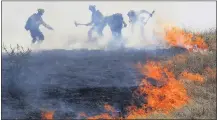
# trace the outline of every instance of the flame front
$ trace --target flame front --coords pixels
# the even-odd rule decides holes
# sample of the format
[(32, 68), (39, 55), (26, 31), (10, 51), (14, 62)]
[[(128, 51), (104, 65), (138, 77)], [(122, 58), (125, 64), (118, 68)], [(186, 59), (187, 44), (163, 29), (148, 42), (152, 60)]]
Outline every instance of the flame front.
[(165, 84), (161, 87), (151, 85), (145, 78), (141, 82), (137, 91), (140, 95), (147, 95), (147, 104), (143, 104), (142, 108), (137, 108), (133, 105), (129, 111), (127, 118), (130, 119), (141, 118), (139, 117), (144, 118), (151, 113), (156, 112), (162, 112), (166, 114), (170, 113), (173, 109), (177, 109), (180, 108), (188, 102), (189, 98), (187, 95), (187, 92), (183, 84), (176, 80), (172, 72), (169, 72), (169, 70), (161, 65), (160, 63), (156, 62), (148, 62), (147, 64), (143, 66), (139, 65), (140, 67), (141, 72), (150, 78), (154, 78), (157, 82), (163, 81)]
[(189, 50), (190, 51), (192, 51), (196, 47), (197, 49), (201, 49), (203, 50), (208, 49), (208, 46), (202, 38), (203, 37), (201, 37), (197, 35), (193, 35), (192, 33), (184, 31), (183, 29), (176, 27), (167, 27), (169, 28), (165, 28), (166, 34), (165, 32), (165, 37), (164, 37), (167, 42), (172, 46), (178, 46), (183, 47)]
[[(143, 96), (145, 100), (146, 99), (147, 103), (141, 103), (141, 107), (137, 107), (133, 105), (127, 107), (127, 111), (128, 111), (127, 115), (123, 117), (128, 119), (145, 118), (149, 115), (154, 112), (161, 112), (165, 114), (167, 114), (172, 111), (172, 110), (181, 108), (184, 105), (188, 103), (189, 98), (183, 84), (177, 80), (175, 78), (174, 74), (167, 69), (167, 68), (162, 66), (159, 62), (155, 62), (149, 61), (144, 65), (138, 64), (137, 66), (140, 70), (142, 74), (146, 75), (146, 78), (142, 79), (141, 84), (140, 82), (138, 89), (133, 93), (140, 96)], [(88, 117), (88, 119), (123, 119), (114, 115), (114, 113), (115, 109), (111, 107), (112, 106), (106, 104), (104, 107), (108, 112), (112, 112), (112, 114), (107, 113), (103, 113), (99, 115)], [(148, 82), (147, 78), (152, 78), (158, 82), (162, 82), (164, 83), (161, 87), (152, 85), (152, 84)]]
[(113, 107), (108, 104), (105, 104), (104, 107), (104, 109), (108, 112), (100, 114), (95, 116), (87, 117), (87, 119), (121, 119), (121, 118), (118, 114)]
[(104, 107), (106, 111), (111, 111), (113, 114), (115, 111), (115, 109), (111, 106), (109, 104), (105, 104)]
[[(138, 87), (134, 92), (134, 96), (142, 97), (147, 103), (141, 103), (139, 108), (135, 105), (131, 105), (125, 108), (127, 110), (127, 114), (124, 116), (119, 116), (114, 108), (108, 104), (103, 105), (106, 112), (93, 116), (89, 116), (83, 112), (79, 114), (80, 117), (84, 117), (88, 119), (121, 119), (125, 118), (129, 119), (144, 118), (154, 113), (162, 113), (168, 115), (172, 110), (179, 109), (188, 103), (190, 99), (188, 95), (187, 96), (187, 91), (182, 81), (176, 79), (174, 74), (170, 71), (174, 64), (174, 60), (178, 63), (185, 63), (188, 58), (184, 54), (178, 55), (167, 61), (165, 66), (159, 62), (149, 61), (144, 65), (140, 63), (137, 64), (137, 67), (140, 71), (145, 77), (141, 80)], [(172, 46), (179, 46), (185, 48), (190, 51), (197, 49), (205, 50), (209, 48), (202, 38), (197, 35), (194, 35), (176, 27), (168, 27), (164, 30), (166, 31), (165, 40)], [(205, 78), (199, 74), (194, 74), (187, 71), (183, 71), (178, 77), (182, 79), (186, 79), (203, 83)], [(216, 69), (206, 68), (205, 71), (209, 73), (207, 77), (215, 78)], [(47, 112), (43, 114), (43, 119), (53, 119), (53, 112)], [(157, 82), (154, 86), (149, 80)]]
[(204, 81), (204, 77), (199, 74), (195, 74), (187, 72), (188, 71), (185, 71), (181, 73), (180, 77), (185, 79), (190, 80), (197, 81), (203, 83)]

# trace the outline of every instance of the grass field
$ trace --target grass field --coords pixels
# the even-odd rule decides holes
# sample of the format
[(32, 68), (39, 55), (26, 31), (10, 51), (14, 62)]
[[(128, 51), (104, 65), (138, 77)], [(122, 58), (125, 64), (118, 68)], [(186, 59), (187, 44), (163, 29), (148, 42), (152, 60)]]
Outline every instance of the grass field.
[[(176, 80), (183, 84), (189, 98), (187, 104), (183, 104), (179, 109), (175, 109), (171, 111), (167, 114), (158, 111), (157, 109), (144, 117), (141, 115), (141, 117), (133, 116), (136, 118), (161, 119), (216, 119), (216, 30), (211, 29), (198, 34), (205, 40), (205, 43), (209, 46), (207, 51), (190, 52), (186, 52), (173, 56), (172, 58), (167, 56), (155, 56), (157, 61), (161, 63), (165, 67), (174, 74)], [(3, 64), (3, 84), (10, 87), (3, 88), (3, 104), (11, 104), (19, 103), (18, 107), (19, 106), (23, 106), (25, 108), (26, 101), (21, 98), (26, 96), (22, 91), (19, 86), (16, 89), (16, 84), (19, 84), (19, 79), (25, 79), (25, 76), (22, 76), (21, 70), (29, 66), (23, 65), (27, 63), (31, 53), (31, 50), (24, 50), (20, 47), (16, 47), (19, 52), (12, 51), (8, 52), (9, 57), (3, 58), (11, 64)], [(115, 69), (118, 65), (122, 65), (121, 62), (122, 59), (127, 61), (137, 61), (137, 59), (146, 60), (146, 59), (141, 57), (143, 54), (138, 54), (134, 60), (131, 56), (124, 57), (124, 54), (120, 58), (118, 53), (115, 57), (113, 54), (113, 58), (109, 57), (104, 61), (115, 65)], [(101, 55), (97, 55), (97, 57), (90, 56), (90, 59), (86, 56), (81, 65), (86, 65), (87, 60), (90, 64), (97, 59)], [(114, 78), (119, 77), (120, 79), (130, 73), (123, 71), (120, 72), (119, 76), (115, 76), (115, 74), (114, 69), (110, 71), (114, 76), (109, 76)], [(77, 61), (78, 68), (74, 70), (75, 73), (77, 69), (85, 71), (86, 67), (82, 68), (78, 62), (82, 62), (78, 60)], [(116, 69), (127, 69), (126, 65)], [(9, 93), (10, 95), (11, 99), (4, 97)], [(92, 72), (96, 69), (94, 64), (93, 67)], [(106, 68), (105, 71), (109, 71), (110, 68)], [(102, 71), (96, 74), (103, 74)], [(16, 76), (21, 76), (21, 78), (14, 77)], [(167, 107), (167, 104), (164, 103), (164, 106)], [(104, 118), (109, 118), (108, 116), (104, 116)], [(185, 73), (184, 77), (180, 76)], [(3, 109), (7, 108), (3, 105)], [(15, 106), (13, 109), (17, 109)], [(97, 63), (98, 65), (102, 63)], [(6, 82), (10, 80), (13, 81)], [(75, 67), (75, 64), (72, 65)], [(179, 101), (179, 98), (176, 100)], [(11, 103), (8, 101), (12, 101)], [(142, 114), (146, 113), (141, 113)]]
[[(208, 46), (208, 51), (204, 52), (186, 53), (179, 55), (175, 56), (174, 58), (170, 59), (169, 66), (170, 66), (170, 70), (175, 74), (176, 78), (178, 78), (183, 82), (188, 94), (191, 99), (189, 103), (182, 108), (178, 110), (173, 111), (170, 115), (166, 115), (157, 113), (155, 113), (147, 118), (150, 119), (216, 119), (216, 30), (212, 29), (200, 33), (200, 34), (203, 38), (209, 47)], [(179, 78), (180, 74), (185, 70), (189, 72), (201, 75), (205, 78), (203, 83), (199, 83), (195, 81), (190, 81)], [(168, 62), (163, 61), (161, 62), (168, 66)]]
[(186, 69), (190, 72), (197, 73), (204, 76), (206, 78), (205, 79), (204, 83), (200, 84), (196, 82), (189, 81), (185, 81), (185, 85), (187, 89), (189, 95), (192, 99), (191, 103), (180, 110), (174, 113), (173, 116), (174, 118), (191, 119), (216, 119), (216, 32), (215, 30), (211, 30), (205, 32), (201, 34), (205, 41), (208, 45), (209, 46), (209, 50), (208, 52), (204, 54), (198, 53), (190, 53), (183, 55), (187, 58), (185, 62), (181, 62), (176, 60), (174, 60), (174, 64), (173, 71), (178, 75), (180, 71), (186, 70)]

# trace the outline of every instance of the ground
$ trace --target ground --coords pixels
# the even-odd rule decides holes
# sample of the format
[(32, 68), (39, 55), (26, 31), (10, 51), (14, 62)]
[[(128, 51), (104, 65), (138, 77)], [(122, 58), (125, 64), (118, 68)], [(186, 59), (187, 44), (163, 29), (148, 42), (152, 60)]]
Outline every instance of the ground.
[[(116, 111), (120, 111), (126, 114), (125, 108), (129, 105), (138, 103), (139, 98), (134, 98), (132, 93), (138, 86), (140, 80), (144, 77), (135, 66), (139, 62), (145, 65), (147, 61), (156, 61), (171, 67), (167, 68), (174, 73), (176, 78), (180, 80), (184, 85), (190, 98), (190, 102), (179, 109), (173, 111), (168, 115), (154, 112), (145, 118), (170, 118), (193, 119), (203, 118), (210, 119), (216, 118), (216, 74), (216, 34), (214, 30), (210, 32), (203, 32), (202, 35), (209, 47), (208, 52), (201, 53), (197, 52), (190, 52), (185, 49), (177, 47), (173, 47), (169, 49), (149, 50), (135, 50), (113, 51), (108, 52), (99, 50), (92, 51), (84, 50), (83, 51), (57, 50), (43, 51), (38, 53), (34, 53), (30, 51), (22, 51), (21, 47), (17, 46), (18, 53), (10, 52), (3, 55), (2, 60), (2, 117), (6, 119), (23, 118), (21, 119), (40, 118), (42, 111), (55, 111), (54, 118), (77, 117), (77, 113), (84, 112), (90, 116), (98, 114), (104, 111), (103, 107), (106, 103), (114, 107)], [(205, 76), (205, 82), (203, 83), (194, 82), (182, 79), (179, 79), (180, 75), (184, 70)], [(141, 101), (144, 103), (148, 101)]]

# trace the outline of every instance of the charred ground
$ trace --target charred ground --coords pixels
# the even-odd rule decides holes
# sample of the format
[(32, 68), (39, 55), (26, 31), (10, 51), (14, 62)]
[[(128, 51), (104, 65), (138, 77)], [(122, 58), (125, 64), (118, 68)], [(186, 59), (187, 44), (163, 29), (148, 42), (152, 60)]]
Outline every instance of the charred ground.
[[(40, 113), (42, 109), (50, 110), (54, 110), (55, 114), (54, 118), (72, 117), (76, 117), (78, 112), (85, 112), (91, 115), (93, 115), (103, 111), (103, 105), (107, 103), (115, 107), (116, 110), (122, 112), (123, 115), (125, 112), (124, 107), (132, 103), (139, 105), (142, 99), (132, 97), (132, 91), (137, 88), (138, 81), (143, 77), (135, 67), (135, 64), (139, 62), (145, 62), (148, 60), (153, 60), (168, 59), (173, 56), (187, 51), (184, 49), (175, 47), (170, 49), (148, 50), (134, 50), (112, 51), (102, 51), (98, 50), (94, 51), (82, 50), (77, 51), (63, 50), (51, 50), (34, 53), (30, 51), (24, 51), (18, 50), (18, 53), (14, 52), (10, 52), (2, 56), (2, 119), (13, 119), (18, 118), (23, 119), (36, 118), (40, 118)], [(154, 80), (150, 80), (154, 83)]]

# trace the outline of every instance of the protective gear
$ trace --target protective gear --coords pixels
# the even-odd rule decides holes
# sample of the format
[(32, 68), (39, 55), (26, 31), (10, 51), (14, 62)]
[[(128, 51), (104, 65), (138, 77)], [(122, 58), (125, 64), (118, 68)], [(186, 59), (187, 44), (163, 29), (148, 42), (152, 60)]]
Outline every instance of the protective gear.
[(94, 5), (89, 5), (89, 10), (92, 10), (96, 8), (96, 6)]
[[(99, 36), (102, 37), (103, 35), (102, 31), (103, 31), (106, 25), (104, 21), (104, 17), (102, 13), (98, 10), (96, 12), (95, 8), (95, 4), (94, 6), (92, 5), (90, 5), (89, 8), (92, 12), (91, 21), (90, 23), (86, 24), (86, 26), (93, 25), (93, 26), (88, 32), (88, 40), (92, 40), (92, 35), (93, 31), (96, 31)], [(94, 8), (94, 12), (93, 10)]]
[[(154, 11), (151, 13), (145, 10), (141, 10), (137, 12), (133, 10), (130, 10), (127, 15), (128, 15), (129, 19), (129, 21), (132, 25), (132, 29), (131, 27), (132, 33), (134, 32), (134, 28), (135, 24), (139, 25), (140, 26), (140, 30), (142, 39), (145, 39), (144, 34), (144, 26), (147, 22), (149, 18), (153, 16), (151, 15), (155, 12)], [(143, 15), (145, 14), (147, 15), (147, 13), (150, 17), (148, 17), (147, 21)]]
[(44, 36), (42, 32), (38, 29), (34, 30), (30, 30), (30, 32), (32, 39), (32, 43), (35, 43), (37, 40), (42, 41), (44, 40)]
[(104, 24), (97, 24), (99, 25), (94, 25), (88, 32), (88, 41), (91, 41), (92, 39), (92, 35), (93, 31), (96, 31), (99, 36), (102, 37), (103, 35), (103, 31), (106, 25)]
[(89, 9), (92, 13), (91, 20), (90, 22), (86, 24), (82, 24), (75, 22), (75, 26), (77, 27), (79, 25), (92, 26), (90, 30), (88, 32), (88, 40), (92, 41), (90, 40), (92, 40), (92, 35), (93, 31), (96, 31), (97, 33), (100, 37), (104, 35), (103, 34), (102, 32), (106, 25), (106, 23), (104, 21), (104, 17), (102, 13), (98, 10), (96, 10), (96, 6), (94, 5), (89, 5)]
[(109, 26), (112, 33), (113, 37), (117, 38), (121, 38), (122, 37), (122, 33), (123, 23), (125, 28), (127, 26), (125, 22), (124, 21), (122, 14), (118, 13), (117, 13), (115, 14), (114, 14), (110, 16), (106, 17), (106, 21), (108, 25)]
[(130, 16), (136, 16), (136, 12), (134, 10), (130, 10), (127, 15)]
[(130, 10), (127, 15), (128, 15), (129, 19), (129, 22), (133, 24), (137, 22), (138, 21), (138, 17), (136, 12), (134, 10)]
[(47, 28), (51, 30), (53, 30), (53, 28), (44, 22), (42, 18), (42, 14), (44, 13), (44, 9), (38, 9), (38, 13), (35, 13), (29, 17), (26, 23), (25, 28), (28, 32), (29, 30), (32, 38), (32, 43), (34, 43), (38, 40), (42, 41), (44, 40), (44, 36), (42, 32), (40, 31), (39, 26), (42, 25)]
[(92, 21), (94, 25), (97, 25), (102, 23), (104, 18), (104, 17), (100, 11), (98, 10), (92, 14)]
[(30, 18), (29, 18), (26, 23), (25, 27), (26, 31), (30, 30), (31, 25), (30, 24)]
[(26, 30), (32, 30), (39, 29), (39, 27), (42, 23), (43, 25), (43, 21), (40, 14), (35, 14), (37, 13), (34, 14), (28, 18), (27, 22), (26, 23), (26, 27), (25, 25)]
[(37, 11), (39, 12), (37, 13), (44, 13), (45, 12), (44, 9), (39, 8)]

